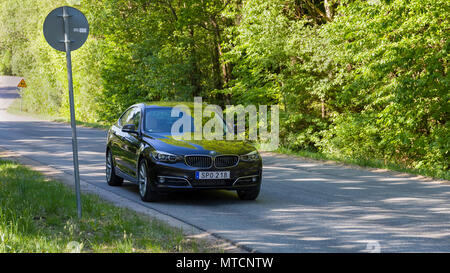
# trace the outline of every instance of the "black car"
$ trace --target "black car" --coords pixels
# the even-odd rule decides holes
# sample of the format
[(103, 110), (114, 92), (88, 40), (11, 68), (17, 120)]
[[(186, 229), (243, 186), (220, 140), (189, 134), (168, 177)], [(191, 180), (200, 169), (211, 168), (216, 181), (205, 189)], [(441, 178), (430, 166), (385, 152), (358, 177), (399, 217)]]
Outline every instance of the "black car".
[[(145, 201), (157, 201), (161, 194), (173, 191), (199, 189), (218, 189), (235, 190), (241, 200), (255, 200), (260, 192), (262, 173), (262, 160), (256, 149), (248, 141), (232, 140), (180, 140), (173, 137), (171, 133), (172, 126), (178, 118), (170, 115), (174, 106), (166, 106), (156, 103), (141, 103), (132, 106), (125, 111), (118, 120), (109, 130), (107, 136), (106, 161), (106, 173), (107, 183), (112, 186), (121, 186), (124, 179), (138, 184), (141, 198)], [(187, 114), (180, 110), (180, 116)], [(231, 130), (224, 122), (226, 130)], [(192, 120), (194, 125), (194, 118), (189, 116)]]

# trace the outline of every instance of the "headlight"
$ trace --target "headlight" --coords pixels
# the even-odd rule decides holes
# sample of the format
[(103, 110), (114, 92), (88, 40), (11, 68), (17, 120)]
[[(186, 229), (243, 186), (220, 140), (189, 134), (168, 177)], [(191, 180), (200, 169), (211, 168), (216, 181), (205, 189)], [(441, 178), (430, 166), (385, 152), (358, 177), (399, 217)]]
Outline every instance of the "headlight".
[(243, 155), (240, 156), (240, 160), (245, 161), (255, 161), (260, 159), (260, 157), (257, 151), (254, 151), (247, 154)]
[(179, 161), (183, 159), (183, 156), (177, 155), (172, 154), (158, 151), (152, 151), (151, 154), (152, 158), (156, 161), (165, 162), (171, 162), (173, 163)]

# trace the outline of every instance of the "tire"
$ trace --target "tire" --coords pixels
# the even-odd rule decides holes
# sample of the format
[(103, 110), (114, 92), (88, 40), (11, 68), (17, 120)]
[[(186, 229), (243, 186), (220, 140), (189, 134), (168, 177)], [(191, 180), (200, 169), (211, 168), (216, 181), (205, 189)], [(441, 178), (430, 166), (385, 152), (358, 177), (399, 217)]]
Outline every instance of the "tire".
[(152, 190), (148, 176), (148, 170), (147, 165), (145, 160), (141, 160), (139, 163), (138, 174), (139, 189), (139, 193), (141, 198), (144, 202), (153, 202), (158, 201), (160, 196), (159, 196), (158, 192)]
[(115, 172), (114, 162), (113, 160), (111, 151), (108, 149), (106, 157), (106, 178), (108, 185), (113, 186), (121, 186), (123, 183), (123, 178), (116, 175)]
[(240, 200), (255, 200), (258, 196), (260, 192), (260, 186), (257, 186), (257, 187), (250, 189), (237, 190), (237, 194)]

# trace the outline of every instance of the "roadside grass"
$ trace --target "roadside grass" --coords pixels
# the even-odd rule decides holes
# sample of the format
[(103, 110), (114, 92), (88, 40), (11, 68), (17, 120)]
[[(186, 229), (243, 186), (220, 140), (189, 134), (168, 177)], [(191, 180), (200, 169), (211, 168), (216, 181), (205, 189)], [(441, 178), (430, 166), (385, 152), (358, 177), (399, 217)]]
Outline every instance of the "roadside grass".
[(419, 169), (408, 168), (408, 167), (398, 163), (389, 162), (385, 162), (381, 160), (372, 159), (364, 158), (356, 158), (340, 157), (316, 152), (304, 151), (306, 150), (295, 151), (284, 147), (280, 147), (274, 152), (277, 153), (298, 156), (317, 160), (326, 161), (332, 161), (339, 162), (347, 164), (360, 166), (384, 169), (417, 175), (427, 176), (428, 177), (441, 179), (450, 180), (450, 171), (442, 171)]
[(81, 252), (224, 252), (203, 240), (187, 238), (180, 230), (169, 226), (163, 222), (145, 216), (128, 209), (116, 207), (91, 194), (82, 194), (83, 217), (80, 221), (77, 216), (74, 191), (61, 183), (47, 179), (40, 173), (13, 162), (0, 159), (0, 252), (25, 252), (30, 253), (52, 252), (72, 252), (71, 242), (76, 242), (82, 245)]
[[(303, 150), (292, 150), (285, 147), (281, 147), (273, 152), (282, 154), (293, 155), (308, 158), (319, 160), (323, 160), (339, 162), (352, 165), (392, 170), (395, 171), (441, 179), (450, 180), (450, 171), (439, 171), (427, 169), (418, 169), (410, 168), (399, 163), (389, 162), (385, 162), (382, 160), (363, 158), (356, 158), (340, 157), (322, 153)], [(18, 99), (9, 107), (8, 112), (19, 115), (31, 115), (46, 120), (58, 122), (70, 123), (70, 120), (58, 117), (53, 117), (49, 115), (24, 112), (20, 111), (20, 100)], [(107, 129), (111, 126), (110, 125), (99, 123), (90, 123), (77, 121), (77, 125), (94, 128)]]

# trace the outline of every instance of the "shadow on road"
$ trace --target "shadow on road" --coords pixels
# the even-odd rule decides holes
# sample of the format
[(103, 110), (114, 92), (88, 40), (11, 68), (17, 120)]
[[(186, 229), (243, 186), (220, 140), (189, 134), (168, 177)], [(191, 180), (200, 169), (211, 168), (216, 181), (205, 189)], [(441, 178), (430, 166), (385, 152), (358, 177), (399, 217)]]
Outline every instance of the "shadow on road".
[[(237, 195), (235, 192), (223, 190), (193, 190), (191, 191), (187, 191), (173, 192), (165, 194), (162, 194), (160, 200), (158, 200), (158, 204), (175, 205), (205, 205), (210, 206), (228, 204), (232, 204), (241, 202), (245, 202), (238, 199)], [(125, 182), (121, 188), (131, 193), (135, 194), (136, 198), (139, 199), (139, 190), (137, 185), (130, 182)]]
[[(347, 252), (364, 251), (367, 243), (374, 240), (379, 242), (382, 251), (450, 251), (450, 185), (426, 181), (412, 176), (377, 173), (364, 170), (343, 168), (339, 166), (308, 162), (290, 158), (266, 157), (264, 161), (263, 185), (260, 197), (254, 202), (240, 201), (234, 192), (220, 191), (199, 191), (170, 194), (157, 203), (147, 203), (143, 205), (174, 216), (261, 251), (278, 252)], [(1, 121), (0, 126), (0, 146), (12, 151), (18, 151), (22, 154), (47, 165), (71, 174), (73, 170), (70, 126), (51, 122), (17, 121)], [(137, 186), (128, 182), (121, 187), (109, 187), (105, 181), (104, 167), (106, 131), (78, 127), (79, 151), (81, 179), (140, 203)], [(13, 96), (0, 91), (0, 96)]]
[(20, 97), (15, 87), (0, 87), (0, 99), (14, 99)]

